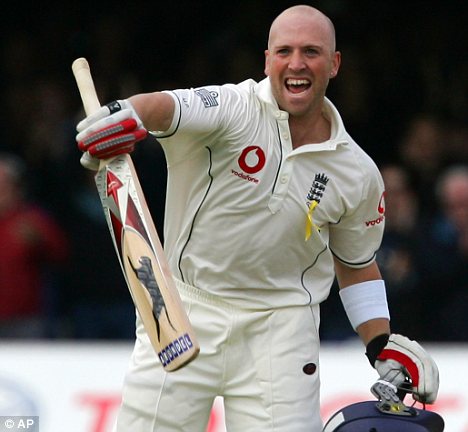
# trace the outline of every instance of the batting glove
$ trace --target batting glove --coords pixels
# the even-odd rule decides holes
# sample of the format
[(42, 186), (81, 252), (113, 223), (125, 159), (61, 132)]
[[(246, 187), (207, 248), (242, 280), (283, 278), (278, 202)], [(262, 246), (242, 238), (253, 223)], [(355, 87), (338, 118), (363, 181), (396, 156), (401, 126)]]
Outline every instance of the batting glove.
[(97, 111), (80, 122), (77, 126), (78, 133), (76, 139), (79, 149), (84, 152), (88, 152), (92, 156), (101, 159), (107, 159), (125, 153), (131, 153), (134, 149), (135, 143), (143, 139), (147, 136), (147, 131), (144, 127), (141, 120), (131, 104), (128, 100), (118, 100), (103, 106)]
[(404, 336), (396, 334), (387, 335), (383, 334), (371, 340), (367, 346), (366, 353), (372, 366), (376, 369), (379, 374), (381, 379), (391, 383), (399, 388), (405, 381), (409, 380), (414, 399), (423, 403), (434, 403), (437, 397), (439, 386), (439, 376), (438, 369), (434, 361), (424, 349), (416, 342), (411, 340)]

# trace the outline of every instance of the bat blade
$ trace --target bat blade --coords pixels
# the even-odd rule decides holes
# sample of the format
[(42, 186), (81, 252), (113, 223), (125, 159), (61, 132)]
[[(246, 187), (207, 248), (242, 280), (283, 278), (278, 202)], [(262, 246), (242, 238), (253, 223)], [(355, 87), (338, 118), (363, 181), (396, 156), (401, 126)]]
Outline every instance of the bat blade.
[(155, 265), (156, 257), (142, 236), (128, 228), (124, 234), (123, 256), (125, 260), (124, 265), (129, 282), (133, 289), (133, 294), (136, 303), (139, 307), (139, 313), (144, 324), (150, 339), (159, 341), (160, 347), (156, 347), (158, 357), (166, 370), (175, 370), (181, 367), (191, 360), (194, 353), (194, 344), (193, 337), (188, 330), (183, 333), (178, 332), (178, 328), (187, 328), (186, 324), (181, 326), (184, 320), (184, 316), (177, 316), (176, 310), (170, 311), (158, 285), (155, 274), (158, 270)]
[(149, 338), (164, 368), (168, 371), (177, 370), (195, 358), (200, 350), (195, 335), (184, 309), (161, 245), (140, 186), (132, 160), (128, 155), (122, 155), (113, 159), (103, 168), (98, 171), (95, 180), (120, 264), (133, 300), (144, 325)]
[[(131, 157), (125, 154), (100, 162), (95, 178), (97, 188), (120, 265), (132, 298), (150, 340), (165, 370), (169, 372), (179, 369), (194, 359), (199, 354), (199, 346), (195, 333), (187, 316), (168, 264), (166, 257), (149, 210)], [(100, 108), (87, 61), (83, 59), (76, 59), (72, 66), (87, 115)]]

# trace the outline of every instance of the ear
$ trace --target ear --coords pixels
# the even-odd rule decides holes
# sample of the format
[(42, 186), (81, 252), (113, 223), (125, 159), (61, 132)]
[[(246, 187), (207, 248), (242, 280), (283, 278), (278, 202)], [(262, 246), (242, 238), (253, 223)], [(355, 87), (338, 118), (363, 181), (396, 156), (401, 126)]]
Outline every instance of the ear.
[(332, 68), (330, 72), (330, 78), (334, 78), (337, 74), (340, 67), (341, 61), (341, 52), (337, 51), (333, 54), (332, 64)]
[(270, 67), (269, 66), (269, 57), (270, 55), (269, 50), (265, 50), (265, 65), (264, 72), (266, 76), (269, 76)]

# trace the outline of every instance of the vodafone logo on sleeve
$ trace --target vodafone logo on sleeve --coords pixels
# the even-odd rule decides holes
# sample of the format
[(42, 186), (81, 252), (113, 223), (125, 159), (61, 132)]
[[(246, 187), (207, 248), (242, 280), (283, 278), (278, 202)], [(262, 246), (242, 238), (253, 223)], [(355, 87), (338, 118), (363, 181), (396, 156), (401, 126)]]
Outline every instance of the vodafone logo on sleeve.
[(380, 215), (384, 215), (385, 211), (385, 196), (386, 192), (384, 191), (381, 196), (380, 200), (379, 201), (378, 207), (378, 211)]
[(256, 178), (250, 175), (255, 174), (262, 170), (265, 165), (266, 161), (266, 157), (264, 151), (258, 146), (247, 146), (242, 152), (238, 159), (238, 164), (241, 171), (239, 171), (232, 169), (231, 173), (244, 180), (255, 183), (260, 181)]
[(380, 216), (373, 220), (365, 221), (366, 227), (371, 227), (379, 224), (383, 222), (385, 218), (385, 191), (384, 191), (381, 196), (378, 205), (377, 210)]

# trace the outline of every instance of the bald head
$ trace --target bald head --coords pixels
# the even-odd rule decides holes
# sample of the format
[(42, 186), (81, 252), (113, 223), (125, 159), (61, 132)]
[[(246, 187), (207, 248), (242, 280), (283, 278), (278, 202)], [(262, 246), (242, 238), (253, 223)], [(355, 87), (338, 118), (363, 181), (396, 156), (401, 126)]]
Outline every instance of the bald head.
[(321, 120), (325, 94), (329, 81), (337, 75), (341, 60), (341, 54), (335, 50), (335, 34), (333, 25), (328, 17), (313, 7), (302, 5), (287, 8), (274, 20), (271, 26), (268, 43), (268, 48), (265, 52), (265, 73), (269, 78), (272, 93), (279, 107), (288, 113), (296, 119), (300, 118), (305, 122), (317, 117)]
[(296, 26), (299, 22), (303, 25), (313, 26), (321, 29), (324, 35), (326, 35), (326, 41), (332, 53), (336, 50), (335, 31), (333, 23), (328, 17), (316, 8), (306, 5), (296, 5), (285, 10), (279, 15), (275, 19), (272, 23), (269, 34), (268, 43), (268, 49), (271, 49), (277, 37), (285, 31), (287, 31), (287, 27)]

